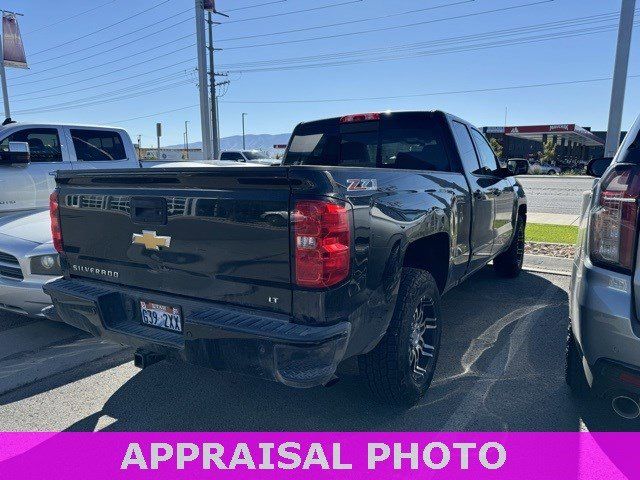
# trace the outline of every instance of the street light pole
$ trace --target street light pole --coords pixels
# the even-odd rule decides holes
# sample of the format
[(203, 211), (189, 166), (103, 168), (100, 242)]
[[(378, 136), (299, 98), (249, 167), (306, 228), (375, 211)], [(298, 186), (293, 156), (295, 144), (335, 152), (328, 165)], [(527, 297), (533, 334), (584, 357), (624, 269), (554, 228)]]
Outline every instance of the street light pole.
[(243, 140), (243, 150), (246, 150), (245, 130), (245, 117), (249, 114), (245, 113), (242, 113), (242, 122)]
[(189, 121), (185, 121), (185, 137), (186, 155), (186, 159), (189, 160), (190, 159), (189, 150), (189, 146), (188, 127)]
[(621, 133), (622, 119), (628, 71), (630, 51), (636, 0), (622, 0), (617, 47), (614, 71), (609, 119), (605, 151), (605, 157), (613, 157), (616, 153), (619, 146)]

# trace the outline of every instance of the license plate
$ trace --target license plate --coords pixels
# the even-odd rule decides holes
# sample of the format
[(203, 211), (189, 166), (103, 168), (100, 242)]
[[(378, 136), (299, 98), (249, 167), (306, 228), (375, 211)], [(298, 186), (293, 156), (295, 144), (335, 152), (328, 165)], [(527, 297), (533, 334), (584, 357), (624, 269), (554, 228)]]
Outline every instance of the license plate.
[(143, 324), (155, 327), (180, 333), (182, 333), (182, 319), (180, 307), (172, 307), (145, 301), (141, 301), (141, 316)]

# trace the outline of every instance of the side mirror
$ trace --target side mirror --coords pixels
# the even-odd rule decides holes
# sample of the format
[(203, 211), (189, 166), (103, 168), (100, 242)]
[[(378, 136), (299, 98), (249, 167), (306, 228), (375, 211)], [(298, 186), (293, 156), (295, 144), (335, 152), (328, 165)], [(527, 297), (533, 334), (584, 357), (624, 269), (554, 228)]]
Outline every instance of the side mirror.
[(30, 164), (30, 150), (28, 142), (9, 142), (9, 150), (4, 152), (0, 152), (0, 164), (10, 165), (23, 164), (21, 165)]
[(587, 167), (587, 174), (593, 177), (597, 178), (601, 178), (612, 162), (614, 158), (608, 157), (604, 157), (602, 158), (598, 158), (590, 161)]

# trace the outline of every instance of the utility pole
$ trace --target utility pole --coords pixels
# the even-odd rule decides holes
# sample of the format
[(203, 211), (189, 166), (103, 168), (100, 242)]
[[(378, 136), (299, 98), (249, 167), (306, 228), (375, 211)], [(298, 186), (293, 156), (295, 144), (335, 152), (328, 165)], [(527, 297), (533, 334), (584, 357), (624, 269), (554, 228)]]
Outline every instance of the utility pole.
[(242, 113), (242, 130), (243, 146), (243, 150), (246, 150), (245, 130), (245, 117), (249, 114), (245, 113)]
[(613, 157), (616, 153), (620, 143), (622, 119), (629, 63), (630, 49), (634, 18), (636, 0), (622, 0), (617, 47), (614, 71), (608, 129), (605, 150), (605, 157)]
[(214, 159), (219, 159), (220, 155), (220, 141), (218, 133), (219, 129), (218, 125), (219, 123), (217, 103), (216, 85), (214, 55), (215, 50), (214, 45), (213, 26), (215, 22), (212, 19), (213, 16), (211, 12), (208, 12), (209, 53), (210, 96), (212, 104), (211, 107), (211, 112), (213, 136), (213, 145)]
[(214, 24), (219, 24), (219, 22), (213, 22), (213, 14), (224, 16), (228, 18), (229, 16), (216, 10), (215, 0), (207, 0), (207, 6), (208, 13), (207, 17), (209, 40), (208, 44), (209, 58), (209, 73), (211, 108), (210, 116), (211, 120), (212, 142), (212, 151), (215, 160), (220, 157), (219, 119), (217, 103), (215, 63), (214, 54), (217, 49), (214, 46), (214, 37), (213, 28)]
[(200, 101), (201, 126), (204, 159), (209, 160), (213, 159), (212, 143), (212, 136), (210, 118), (209, 94), (208, 90), (206, 47), (205, 29), (204, 0), (195, 0), (195, 11), (198, 61), (199, 89)]

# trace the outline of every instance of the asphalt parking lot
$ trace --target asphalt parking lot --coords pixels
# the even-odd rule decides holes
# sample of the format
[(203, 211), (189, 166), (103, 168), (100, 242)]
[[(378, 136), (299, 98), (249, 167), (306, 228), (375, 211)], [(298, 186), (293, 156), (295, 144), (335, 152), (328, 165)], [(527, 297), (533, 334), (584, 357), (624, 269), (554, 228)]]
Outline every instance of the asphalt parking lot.
[(592, 177), (560, 176), (519, 176), (518, 180), (526, 190), (529, 212), (556, 214), (576, 215), (580, 215), (582, 211), (583, 192), (591, 189), (595, 181)]
[(640, 425), (615, 418), (604, 401), (595, 400), (578, 403), (571, 399), (563, 380), (564, 346), (567, 323), (567, 299), (568, 277), (524, 272), (516, 281), (497, 278), (490, 267), (446, 296), (443, 309), (446, 321), (442, 352), (433, 386), (427, 398), (418, 406), (408, 411), (399, 411), (377, 403), (349, 365), (340, 382), (331, 387), (308, 390), (293, 390), (277, 384), (181, 365), (161, 363), (140, 372), (130, 362), (130, 352), (120, 351), (13, 391), (0, 395), (0, 431), (95, 431), (307, 431), (393, 430), (398, 431), (523, 431), (636, 430)]

